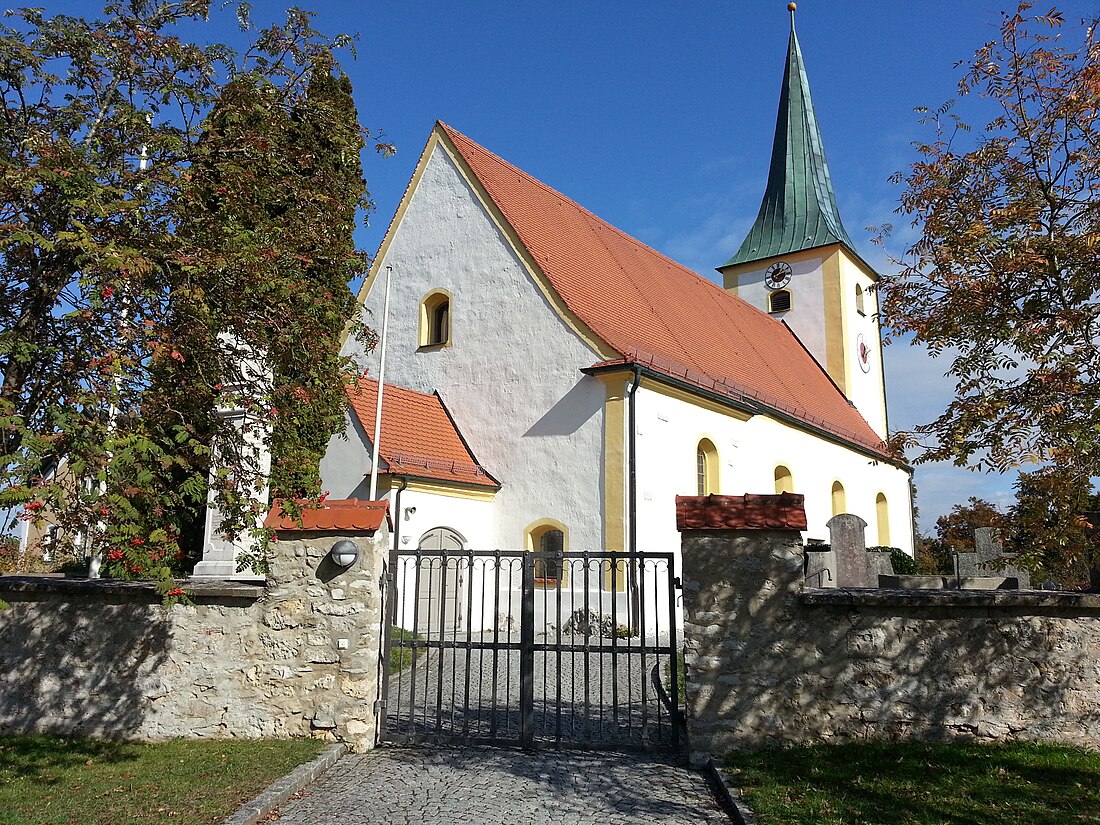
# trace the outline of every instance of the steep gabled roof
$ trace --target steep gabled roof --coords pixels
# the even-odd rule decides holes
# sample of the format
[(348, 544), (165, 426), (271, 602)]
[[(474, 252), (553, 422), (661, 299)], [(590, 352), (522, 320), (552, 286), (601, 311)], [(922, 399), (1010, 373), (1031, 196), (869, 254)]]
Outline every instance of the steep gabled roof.
[(792, 22), (767, 185), (758, 216), (739, 250), (723, 267), (836, 243), (842, 243), (855, 253), (855, 248), (841, 220), (810, 93), (809, 84), (794, 27), (792, 11)]
[[(389, 473), (498, 489), (501, 485), (476, 459), (466, 444), (438, 394), (427, 394), (387, 383), (383, 395), (383, 409), (379, 454)], [(355, 386), (348, 388), (349, 401), (368, 438), (373, 438), (378, 388), (378, 381), (364, 377)]]
[(880, 455), (887, 457), (882, 441), (785, 325), (619, 230), (446, 125), (437, 127), (489, 201), (494, 204), (570, 311), (622, 358), (732, 398), (745, 398)]

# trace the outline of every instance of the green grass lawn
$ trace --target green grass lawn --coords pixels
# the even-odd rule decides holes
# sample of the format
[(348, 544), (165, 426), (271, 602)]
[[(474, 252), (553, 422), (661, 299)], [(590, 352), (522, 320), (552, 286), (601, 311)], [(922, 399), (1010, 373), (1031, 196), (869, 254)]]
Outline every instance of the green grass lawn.
[(947, 745), (860, 743), (730, 755), (725, 765), (734, 772), (733, 781), (762, 825), (1011, 825), (1018, 822), (1063, 825), (1100, 822), (1100, 753), (1059, 746), (1028, 744), (997, 745), (955, 744)]
[(205, 825), (221, 821), (274, 780), (317, 755), (325, 745), (317, 740), (182, 740), (160, 743), (123, 743), (38, 736), (0, 738), (0, 825), (112, 825), (130, 823), (172, 823), (176, 825)]
[[(390, 650), (389, 659), (390, 668), (389, 672), (392, 677), (411, 665), (413, 658), (413, 648), (392, 646)], [(391, 640), (396, 641), (401, 641), (419, 640), (423, 638), (410, 631), (394, 625), (391, 629)], [(426, 651), (421, 650), (421, 656), (426, 655)]]

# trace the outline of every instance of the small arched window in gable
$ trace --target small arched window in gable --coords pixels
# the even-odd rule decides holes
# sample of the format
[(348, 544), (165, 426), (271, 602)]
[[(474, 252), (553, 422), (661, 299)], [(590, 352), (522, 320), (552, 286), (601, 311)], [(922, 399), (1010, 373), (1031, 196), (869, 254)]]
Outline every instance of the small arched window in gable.
[(846, 512), (846, 493), (843, 484), (839, 481), (834, 481), (831, 489), (832, 515), (838, 515)]
[(876, 516), (878, 535), (878, 544), (881, 546), (890, 546), (890, 535), (888, 505), (887, 499), (884, 494), (880, 492), (876, 497)]
[(775, 490), (776, 494), (787, 493), (794, 493), (793, 477), (791, 472), (786, 466), (780, 465), (775, 467), (774, 476)]
[(791, 292), (785, 289), (770, 292), (768, 299), (768, 311), (773, 314), (782, 313), (790, 310), (792, 305)]
[(705, 438), (697, 444), (696, 460), (697, 494), (701, 496), (718, 493), (718, 454), (713, 442)]
[(451, 296), (446, 290), (439, 289), (431, 292), (421, 301), (419, 347), (438, 347), (448, 345), (450, 341), (450, 330)]

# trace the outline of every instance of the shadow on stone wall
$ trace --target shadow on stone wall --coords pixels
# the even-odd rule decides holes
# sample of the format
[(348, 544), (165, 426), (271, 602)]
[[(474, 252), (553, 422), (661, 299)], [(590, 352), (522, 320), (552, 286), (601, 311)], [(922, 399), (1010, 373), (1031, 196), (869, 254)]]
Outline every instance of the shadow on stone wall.
[(166, 664), (171, 633), (168, 613), (158, 605), (130, 602), (104, 604), (102, 600), (52, 598), (22, 601), (16, 596), (6, 596), (12, 607), (0, 616), (0, 729), (5, 733), (48, 732), (67, 735), (124, 738), (138, 733), (159, 681), (159, 671)]
[(836, 590), (802, 592), (803, 553), (796, 533), (731, 531), (725, 534), (684, 534), (684, 562), (689, 721), (693, 750), (721, 751), (834, 740), (907, 738), (1052, 739), (1094, 745), (1100, 730), (1100, 686), (1095, 665), (1100, 658), (1100, 608), (1059, 603), (1054, 595)]

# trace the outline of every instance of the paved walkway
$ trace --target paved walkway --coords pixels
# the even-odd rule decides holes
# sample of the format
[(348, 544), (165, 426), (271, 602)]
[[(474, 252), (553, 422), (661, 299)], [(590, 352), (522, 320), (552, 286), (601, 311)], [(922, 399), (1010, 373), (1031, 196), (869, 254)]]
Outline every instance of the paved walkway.
[(729, 819), (715, 802), (702, 775), (683, 767), (678, 759), (647, 755), (594, 752), (548, 751), (529, 753), (517, 750), (488, 748), (443, 749), (386, 747), (361, 755), (347, 756), (269, 819), (282, 825), (345, 825), (374, 822), (395, 825), (573, 825), (643, 823), (658, 825), (728, 825)]

